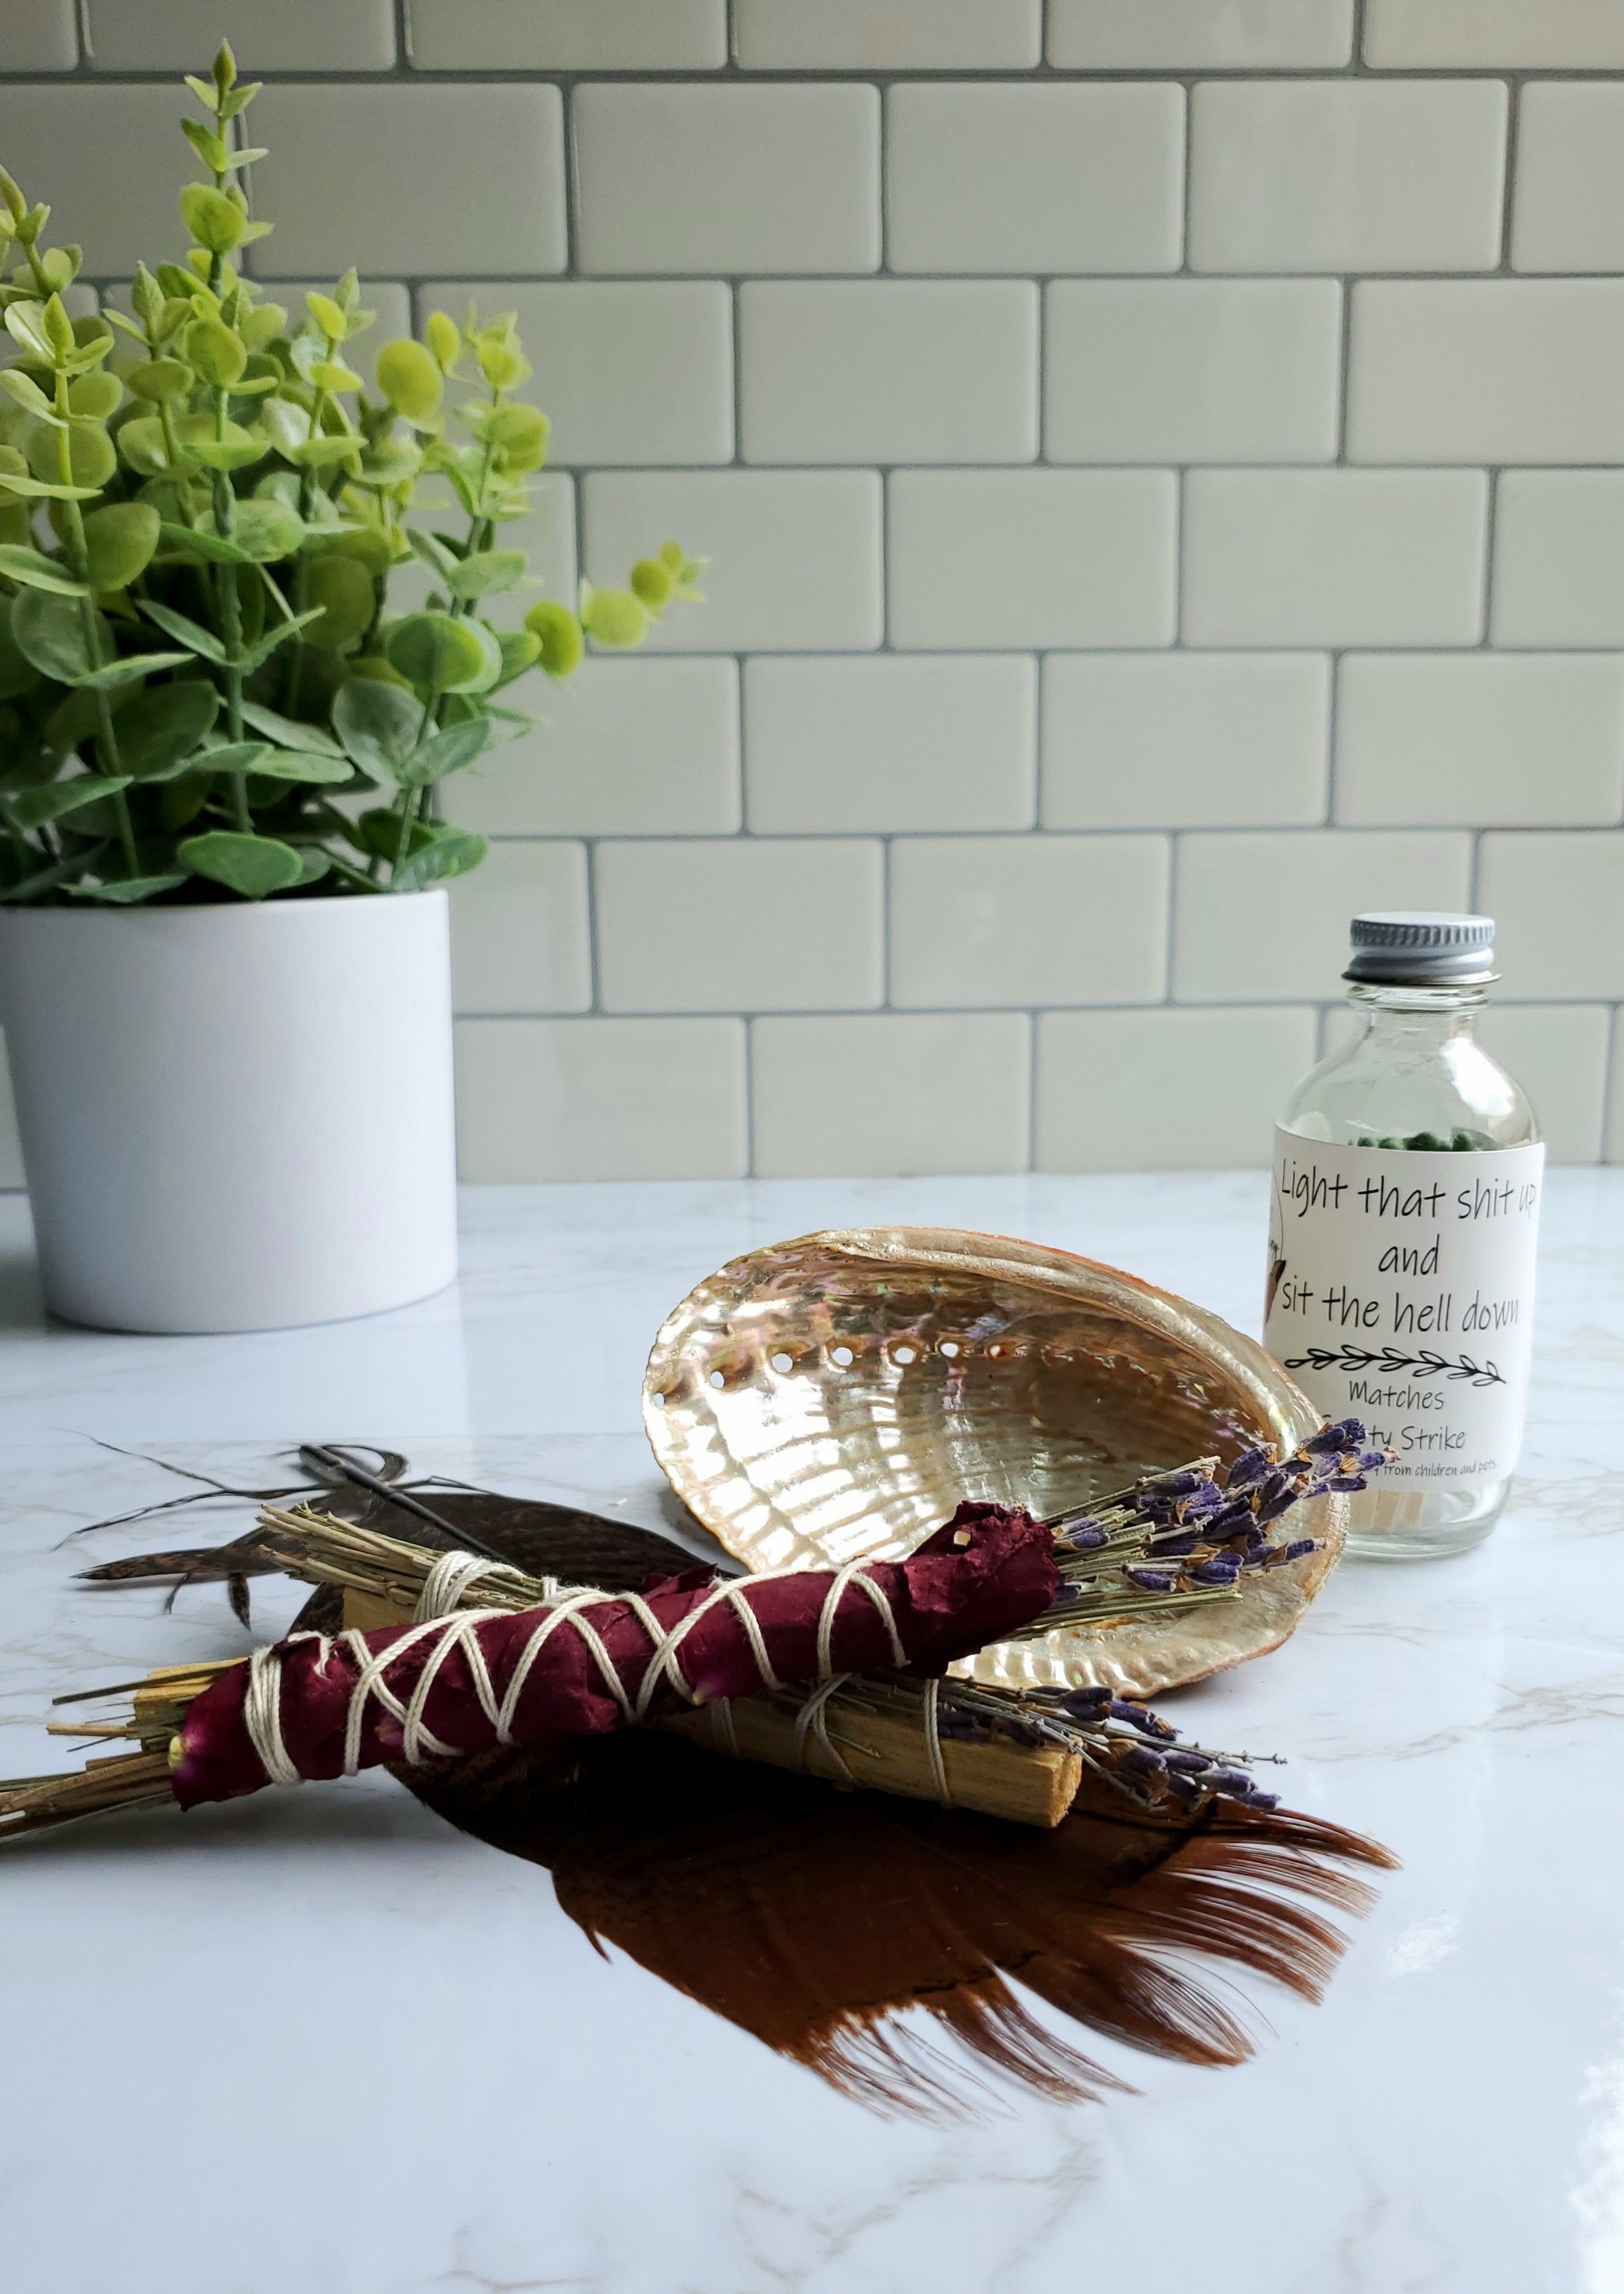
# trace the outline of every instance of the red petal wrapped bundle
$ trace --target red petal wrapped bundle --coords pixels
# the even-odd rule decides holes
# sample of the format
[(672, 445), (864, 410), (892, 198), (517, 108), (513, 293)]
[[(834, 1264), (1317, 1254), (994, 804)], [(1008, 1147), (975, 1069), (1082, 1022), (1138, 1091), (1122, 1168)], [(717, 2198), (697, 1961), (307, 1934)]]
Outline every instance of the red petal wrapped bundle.
[(1051, 1532), (1025, 1512), (968, 1502), (905, 1563), (855, 1563), (840, 1571), (792, 1571), (717, 1582), (693, 1574), (655, 1582), (642, 1597), (572, 1592), (547, 1609), (496, 1612), (470, 1609), (418, 1624), (341, 1636), (298, 1635), (223, 1673), (190, 1707), (178, 1736), (171, 1784), (183, 1807), (251, 1794), (269, 1784), (336, 1777), (368, 1766), (483, 1750), (496, 1742), (530, 1745), (605, 1731), (694, 1704), (849, 1674), (902, 1672), (925, 1677), (1029, 1623), (1050, 1606), (1060, 1586)]

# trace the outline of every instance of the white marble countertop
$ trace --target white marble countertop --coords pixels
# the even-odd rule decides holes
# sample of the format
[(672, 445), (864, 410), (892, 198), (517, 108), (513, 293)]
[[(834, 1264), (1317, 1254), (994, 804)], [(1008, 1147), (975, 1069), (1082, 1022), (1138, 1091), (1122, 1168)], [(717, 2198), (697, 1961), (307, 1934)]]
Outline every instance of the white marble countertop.
[[(1375, 1834), (1403, 1856), (1319, 2009), (1246, 1985), (1263, 2036), (1249, 2066), (1209, 2072), (1095, 2048), (1138, 2092), (1076, 2109), (1024, 2100), (982, 2125), (880, 2120), (625, 1960), (600, 1957), (556, 1906), (547, 1875), (450, 1831), (381, 1776), (175, 1818), (129, 1818), (12, 1847), (0, 1865), (0, 2253), (20, 2294), (431, 2294), (432, 2289), (653, 2294), (1035, 2294), (1102, 2284), (1175, 2294), (1616, 2294), (1624, 2285), (1624, 1851), (1612, 1841), (1624, 1712), (1624, 1544), (1616, 1469), (1624, 1372), (1624, 1172), (1558, 1172), (1547, 1201), (1535, 1407), (1522, 1474), (1502, 1527), (1475, 1555), (1442, 1564), (1344, 1566), (1284, 1651), (1177, 1700), (1192, 1734), (1285, 1753), (1291, 1802)], [(389, 1441), (430, 1468), (660, 1523), (659, 1483), (638, 1432), (639, 1371), (654, 1327), (692, 1281), (746, 1247), (826, 1224), (932, 1220), (1034, 1236), (1126, 1265), (1255, 1330), (1264, 1182), (1220, 1175), (476, 1190), (466, 1198), (466, 1273), (458, 1292), (371, 1322), (243, 1338), (146, 1339), (85, 1334), (42, 1322), (20, 1199), (0, 1199), (0, 1773), (70, 1762), (37, 1733), (52, 1691), (248, 1644), (216, 1587), (103, 1593), (72, 1585), (72, 1569), (160, 1542), (150, 1524), (60, 1544), (78, 1525), (175, 1486), (97, 1439), (262, 1481), (298, 1437)], [(183, 1542), (247, 1525), (241, 1508), (190, 1521)], [(267, 1627), (291, 1611), (256, 1591)]]

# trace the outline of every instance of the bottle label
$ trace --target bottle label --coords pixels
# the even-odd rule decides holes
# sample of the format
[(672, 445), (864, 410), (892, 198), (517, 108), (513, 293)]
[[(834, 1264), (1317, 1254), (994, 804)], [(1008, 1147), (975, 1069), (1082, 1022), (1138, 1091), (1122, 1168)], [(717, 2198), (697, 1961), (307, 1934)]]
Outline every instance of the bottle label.
[(1375, 1443), (1397, 1453), (1381, 1486), (1427, 1487), (1503, 1478), (1513, 1470), (1521, 1443), (1529, 1379), (1537, 1232), (1545, 1152), (1541, 1143), (1493, 1151), (1423, 1151), (1320, 1143), (1277, 1128), (1264, 1317), (1264, 1345), (1329, 1419), (1360, 1418)]

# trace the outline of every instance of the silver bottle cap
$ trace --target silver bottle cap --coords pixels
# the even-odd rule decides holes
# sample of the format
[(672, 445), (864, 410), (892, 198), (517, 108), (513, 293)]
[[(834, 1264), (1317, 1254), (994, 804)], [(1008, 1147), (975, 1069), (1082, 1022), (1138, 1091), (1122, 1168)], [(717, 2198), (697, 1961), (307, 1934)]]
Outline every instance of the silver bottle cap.
[(1352, 981), (1393, 985), (1441, 986), (1479, 984), (1493, 980), (1494, 924), (1492, 918), (1471, 915), (1428, 912), (1368, 912), (1353, 917), (1351, 926), (1352, 956), (1344, 977)]

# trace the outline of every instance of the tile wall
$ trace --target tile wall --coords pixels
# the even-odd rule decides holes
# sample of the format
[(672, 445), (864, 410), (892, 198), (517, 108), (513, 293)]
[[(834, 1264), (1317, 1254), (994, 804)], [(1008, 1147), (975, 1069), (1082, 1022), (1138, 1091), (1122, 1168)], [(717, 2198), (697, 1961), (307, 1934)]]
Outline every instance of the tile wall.
[(1344, 919), (1360, 906), (1486, 906), (1500, 918), (1505, 984), (1487, 1036), (1531, 1083), (1563, 1158), (1624, 1157), (1624, 1062), (1613, 1054), (1624, 955), (1624, 0), (4, 0), (0, 156), (87, 246), (101, 284), (174, 241), (175, 76), (227, 31), (267, 89), (255, 112), (264, 277), (304, 282), (358, 261), (393, 329), (409, 305), (517, 306), (556, 427), (541, 557), (554, 582), (610, 578), (669, 533), (711, 557), (709, 606), (674, 616), (643, 655), (591, 660), (572, 689), (540, 696), (551, 725), (459, 792), (458, 815), (497, 843), (455, 899), (463, 1155), (472, 1178), (1128, 1168), (1259, 1161), (1273, 1103), (1334, 1031)]

